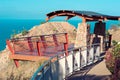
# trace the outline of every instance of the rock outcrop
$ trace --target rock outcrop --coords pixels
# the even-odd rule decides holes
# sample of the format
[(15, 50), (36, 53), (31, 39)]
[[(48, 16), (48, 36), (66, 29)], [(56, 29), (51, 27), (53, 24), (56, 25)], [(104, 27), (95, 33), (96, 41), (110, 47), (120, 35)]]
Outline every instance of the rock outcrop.
[(120, 42), (120, 28), (118, 28), (114, 30), (114, 29), (109, 30), (110, 34), (112, 34), (112, 40), (114, 40), (118, 42)]
[(71, 43), (72, 42), (73, 43), (75, 39), (76, 35), (76, 28), (68, 23), (69, 22), (47, 22), (41, 25), (35, 26), (30, 30), (30, 31), (27, 36), (41, 35), (44, 35), (58, 33), (66, 33), (67, 31), (69, 38), (69, 42)]
[[(45, 60), (42, 60), (38, 62), (24, 61), (20, 61), (20, 67), (18, 68), (17, 69), (13, 61), (14, 60), (9, 59), (9, 54), (10, 54), (12, 53), (8, 50), (7, 46), (6, 49), (1, 52), (0, 55), (0, 80), (29, 80), (33, 74), (44, 61)], [(24, 36), (28, 36), (43, 35), (57, 33), (62, 33), (67, 32), (69, 37), (69, 43), (74, 43), (75, 39), (76, 31), (75, 27), (66, 22), (49, 22), (36, 26), (34, 26), (30, 31), (29, 29), (29, 33), (26, 35)], [(18, 34), (17, 37), (21, 37), (20, 35), (22, 34)]]

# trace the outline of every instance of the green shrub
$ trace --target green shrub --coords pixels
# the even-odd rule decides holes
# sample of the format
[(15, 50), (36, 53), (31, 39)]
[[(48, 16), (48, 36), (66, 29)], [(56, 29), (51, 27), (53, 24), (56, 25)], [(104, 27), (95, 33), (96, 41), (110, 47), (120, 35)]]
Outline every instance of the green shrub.
[(54, 28), (53, 27), (53, 31), (56, 31), (58, 29)]
[(16, 34), (11, 34), (11, 39), (14, 38), (15, 38)]
[(46, 21), (43, 21), (39, 24), (43, 24), (47, 22)]
[[(18, 32), (16, 33), (15, 29), (14, 31), (13, 29), (13, 34), (11, 34), (11, 39), (14, 38), (18, 38), (18, 37), (17, 35), (16, 37), (17, 33), (20, 33), (20, 31)], [(29, 31), (23, 28), (23, 30), (21, 32), (22, 36), (24, 36), (28, 34), (29, 32)]]
[(29, 32), (29, 31), (25, 29), (21, 32), (23, 37), (25, 34), (26, 36)]
[(120, 24), (118, 24), (118, 27), (120, 27)]
[(118, 67), (117, 68), (117, 71), (119, 72), (120, 70), (120, 66), (118, 65), (120, 65), (120, 63), (116, 63), (116, 60), (120, 60), (120, 43), (119, 45), (116, 41), (112, 41), (114, 42), (114, 46), (110, 49), (109, 49), (108, 53), (107, 51), (105, 56), (106, 62), (106, 66), (110, 72), (114, 75), (117, 75), (115, 74), (119, 75), (120, 77), (120, 74), (118, 73), (115, 73), (114, 69), (115, 70), (116, 70), (115, 67), (116, 66), (118, 66), (119, 66), (119, 67)]
[(120, 44), (116, 44), (113, 48), (112, 51), (113, 57), (118, 58), (120, 58)]
[(115, 46), (119, 43), (117, 41), (113, 40), (112, 42), (113, 46)]
[(60, 32), (56, 29), (58, 28), (53, 28), (53, 30), (55, 33)]

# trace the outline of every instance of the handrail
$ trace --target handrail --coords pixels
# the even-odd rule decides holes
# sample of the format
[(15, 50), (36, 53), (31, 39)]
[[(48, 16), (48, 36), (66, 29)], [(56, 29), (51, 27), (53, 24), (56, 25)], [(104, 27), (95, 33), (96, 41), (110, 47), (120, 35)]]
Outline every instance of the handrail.
[(58, 55), (63, 54), (64, 54), (65, 51), (61, 52), (59, 52), (59, 53), (52, 57), (41, 65), (34, 74), (31, 79), (32, 80), (34, 80), (38, 73), (43, 70), (44, 67), (50, 62), (51, 62), (52, 59), (56, 57), (58, 57)]
[[(43, 63), (44, 64), (40, 66), (34, 74), (31, 79), (32, 80), (37, 80), (34, 78), (36, 78), (38, 73), (39, 73), (40, 71), (42, 76), (44, 74), (44, 70), (42, 73), (41, 71), (45, 69), (43, 68), (47, 66), (46, 65), (50, 66), (50, 64), (49, 63), (53, 60), (51, 59), (57, 58), (57, 61), (60, 55), (65, 53), (65, 51), (61, 51), (63, 52), (60, 52), (54, 56), (52, 57), (47, 61)], [(89, 47), (90, 45), (86, 46), (84, 46), (76, 48), (74, 48), (70, 50), (68, 50), (68, 52), (71, 51), (77, 50), (85, 47)], [(91, 45), (92, 46), (97, 46), (101, 44), (99, 43)], [(73, 54), (75, 53), (70, 53)], [(69, 55), (70, 55), (70, 54), (69, 53)]]
[(65, 33), (57, 33), (55, 34), (47, 34), (49, 35), (45, 34), (47, 35), (42, 35), (30, 36), (25, 37), (15, 38), (10, 39), (10, 40), (21, 39), (25, 38), (34, 37), (47, 36), (58, 35), (63, 34), (67, 34)]
[[(32, 42), (44, 42), (53, 43), (55, 41), (48, 41), (36, 40), (29, 40)], [(17, 41), (17, 40), (9, 40), (12, 42)], [(20, 41), (29, 41), (27, 40), (18, 40)]]
[[(45, 54), (43, 53), (46, 53), (50, 51), (54, 51), (52, 49), (56, 48), (56, 46), (59, 52), (60, 50), (58, 48), (63, 49), (63, 44), (66, 51), (67, 50), (68, 44), (68, 34), (66, 33), (58, 33), (56, 34), (42, 35), (36, 36), (32, 36), (17, 38), (15, 38), (7, 40), (7, 45), (10, 47), (8, 47), (12, 53), (13, 54), (18, 54), (18, 53), (22, 55), (24, 54), (27, 55), (25, 54), (34, 55), (41, 56)], [(62, 39), (65, 39), (61, 41), (60, 39), (59, 41), (59, 36), (55, 36), (58, 35), (59, 35), (62, 36), (59, 34), (63, 34), (65, 35), (61, 35), (65, 37)], [(13, 43), (12, 44), (12, 45), (9, 44)], [(61, 44), (62, 42), (62, 46)], [(56, 49), (55, 51), (57, 51)], [(45, 50), (46, 52), (44, 52)], [(37, 38), (34, 38), (35, 37)], [(67, 55), (67, 52), (66, 53)]]

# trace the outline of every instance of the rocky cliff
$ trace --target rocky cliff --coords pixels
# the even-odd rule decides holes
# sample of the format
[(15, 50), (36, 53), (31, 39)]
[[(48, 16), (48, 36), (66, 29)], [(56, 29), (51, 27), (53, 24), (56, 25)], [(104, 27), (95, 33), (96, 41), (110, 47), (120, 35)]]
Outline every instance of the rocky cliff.
[(114, 40), (118, 42), (120, 42), (120, 28), (116, 28), (118, 29), (113, 29), (109, 30), (110, 34), (112, 34), (112, 40)]
[[(1, 52), (0, 55), (0, 80), (29, 80), (33, 74), (37, 69), (44, 61), (44, 60), (39, 61), (39, 62), (23, 61), (19, 61), (20, 63), (20, 67), (18, 68), (17, 69), (13, 61), (14, 60), (9, 59), (9, 54), (10, 54), (12, 53), (8, 50), (7, 46), (6, 49)], [(66, 22), (49, 22), (36, 26), (34, 26), (30, 31), (29, 29), (29, 33), (24, 36), (27, 36), (42, 35), (57, 33), (60, 33), (67, 32), (69, 37), (69, 43), (74, 43), (75, 39), (76, 31), (75, 27)], [(18, 37), (24, 37), (20, 35), (22, 34), (15, 35)]]

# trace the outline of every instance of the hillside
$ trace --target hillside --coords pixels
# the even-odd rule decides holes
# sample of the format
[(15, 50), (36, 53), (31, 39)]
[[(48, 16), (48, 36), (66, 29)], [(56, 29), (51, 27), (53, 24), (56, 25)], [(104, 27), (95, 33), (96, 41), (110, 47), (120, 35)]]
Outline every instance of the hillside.
[(118, 42), (120, 42), (120, 28), (116, 28), (118, 29), (113, 29), (109, 30), (110, 34), (112, 34), (112, 40), (114, 40)]
[[(8, 50), (7, 46), (6, 49), (1, 52), (0, 55), (0, 67), (1, 65), (0, 72), (0, 80), (29, 80), (33, 74), (37, 69), (44, 61), (44, 60), (39, 61), (39, 62), (23, 61), (19, 61), (20, 63), (20, 67), (18, 68), (16, 68), (14, 63), (13, 60), (9, 59), (9, 54), (10, 54), (12, 53)], [(49, 22), (36, 26), (34, 26), (30, 31), (29, 29), (29, 33), (24, 36), (28, 36), (43, 35), (49, 34), (58, 33), (60, 33), (67, 32), (69, 37), (69, 43), (73, 43), (75, 39), (76, 31), (75, 27), (66, 22)], [(22, 34), (15, 35), (18, 37), (24, 37), (20, 35)], [(62, 41), (62, 38), (61, 39)]]

